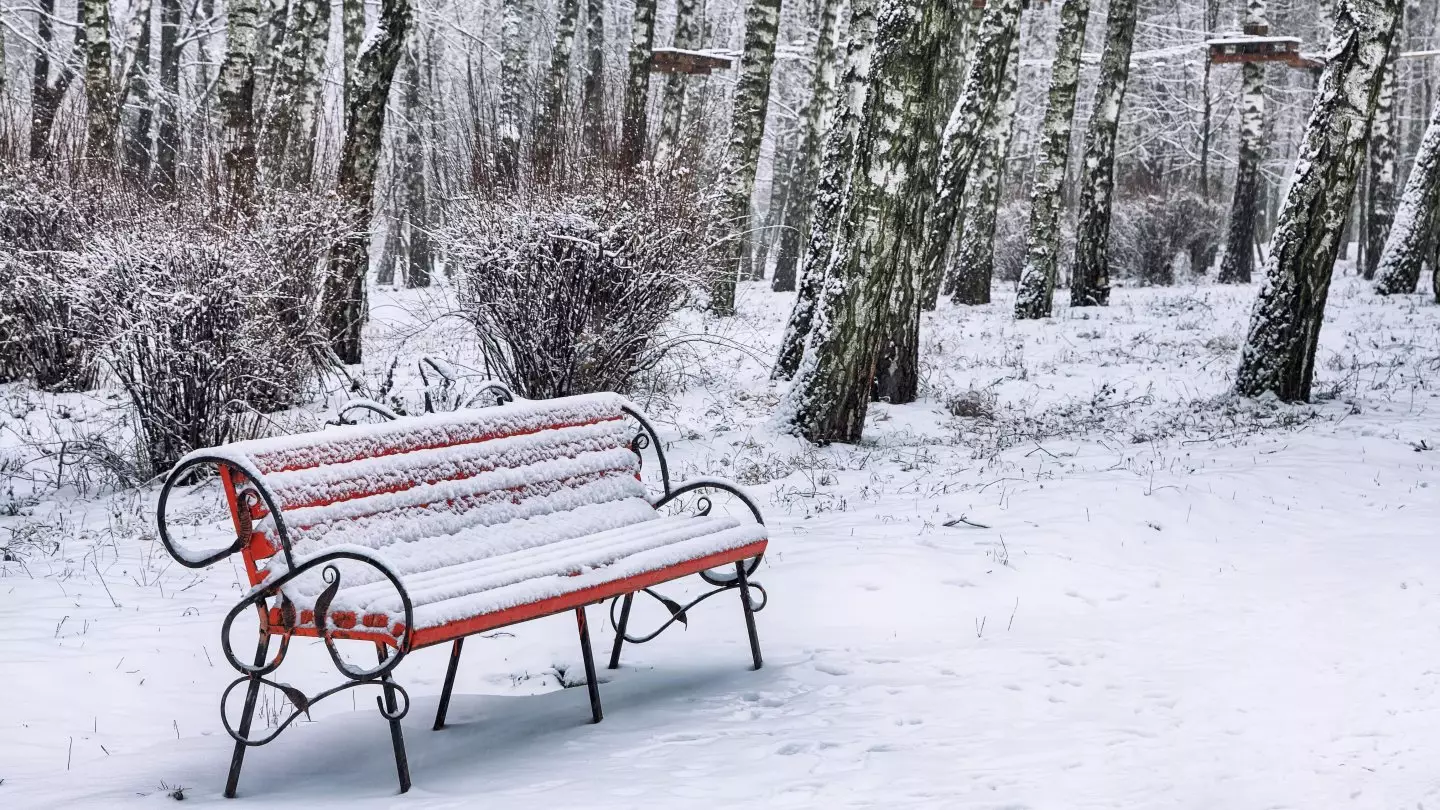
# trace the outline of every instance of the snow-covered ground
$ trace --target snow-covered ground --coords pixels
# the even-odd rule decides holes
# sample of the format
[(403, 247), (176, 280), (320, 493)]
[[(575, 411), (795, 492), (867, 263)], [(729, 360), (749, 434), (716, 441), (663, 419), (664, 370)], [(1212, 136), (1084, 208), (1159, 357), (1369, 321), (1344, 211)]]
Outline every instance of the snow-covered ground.
[[(758, 619), (766, 669), (750, 672), (741, 611), (728, 597), (707, 602), (684, 628), (626, 650), (624, 667), (601, 675), (606, 721), (592, 727), (583, 690), (573, 620), (563, 615), (515, 627), (468, 645), (446, 731), (430, 732), (447, 650), (418, 651), (397, 672), (416, 702), (404, 722), (415, 789), (397, 797), (388, 734), (367, 690), (334, 700), (247, 759), (239, 800), (265, 807), (547, 807), (1408, 808), (1440, 806), (1440, 554), (1433, 537), (1440, 514), (1440, 309), (1419, 297), (1380, 300), (1350, 276), (1332, 290), (1313, 407), (1236, 402), (1224, 397), (1255, 288), (1198, 287), (1116, 291), (1114, 306), (1018, 324), (1008, 293), (986, 308), (943, 308), (925, 321), (923, 401), (873, 408), (864, 445), (815, 448), (776, 433), (767, 418), (780, 392), (766, 374), (790, 299), (750, 285), (736, 320), (686, 325), (716, 336), (668, 379), (685, 389), (652, 405), (680, 475), (726, 474), (757, 492), (772, 529), (772, 550), (758, 576), (771, 598)], [(0, 543), (27, 550), (0, 569), (0, 808), (107, 806), (171, 799), (218, 801), (231, 748), (217, 717), (219, 691), (235, 677), (217, 650), (220, 619), (242, 590), (237, 565), (194, 572), (171, 563), (151, 529), (155, 488), (77, 498), (73, 482), (33, 503), (19, 473), (0, 489)], [(0, 388), (0, 457), (20, 461), (35, 438), (108, 430), (115, 401), (89, 395), (45, 398), (15, 386)], [(439, 306), (416, 293), (381, 295), (370, 337), (373, 361), (436, 352), (466, 359), (458, 320), (425, 321)], [(297, 643), (278, 676), (311, 689), (335, 682), (330, 663), (314, 644)], [(611, 635), (600, 608), (591, 608), (596, 649), (608, 651)]]

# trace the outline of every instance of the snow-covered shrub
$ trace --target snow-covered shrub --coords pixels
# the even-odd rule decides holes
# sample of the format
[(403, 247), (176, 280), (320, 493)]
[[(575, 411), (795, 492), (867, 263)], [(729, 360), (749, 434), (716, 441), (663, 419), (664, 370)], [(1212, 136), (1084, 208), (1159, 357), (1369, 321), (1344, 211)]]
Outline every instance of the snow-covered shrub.
[(283, 197), (269, 200), (251, 216), (195, 216), (187, 205), (168, 205), (122, 233), (97, 237), (75, 261), (89, 280), (83, 308), (91, 346), (127, 392), (140, 438), (140, 468), (153, 474), (164, 470), (189, 450), (253, 435), (263, 413), (291, 406), (332, 360), (317, 307), (323, 276), (321, 258), (342, 232), (338, 213), (328, 204)]
[(647, 177), (609, 177), (519, 192), (513, 195), (458, 206), (442, 236), (450, 245), (462, 313), (474, 325), (488, 372), (525, 397), (543, 398), (603, 390), (626, 391), (635, 374), (653, 368), (676, 343), (658, 338), (663, 325), (694, 293), (705, 289), (719, 261), (713, 211), (708, 199), (682, 186)]
[(1194, 263), (1204, 265), (1213, 254), (1220, 237), (1225, 218), (1224, 207), (1187, 190), (1166, 195), (1148, 195), (1117, 202), (1112, 219), (1109, 248), (1113, 277), (1144, 285), (1164, 286), (1173, 285), (1176, 260), (1183, 253)]
[(1017, 201), (1002, 205), (997, 214), (993, 245), (993, 274), (995, 280), (1013, 283), (1018, 282), (1026, 259), (1028, 223), (1028, 205)]
[(11, 171), (0, 173), (0, 292), (0, 382), (25, 379), (48, 391), (81, 390), (93, 387), (97, 368), (92, 355), (86, 353), (76, 312), (77, 295), (84, 285), (62, 261), (63, 254), (80, 249), (88, 235), (134, 215), (135, 198), (109, 188), (81, 188), (45, 177)]

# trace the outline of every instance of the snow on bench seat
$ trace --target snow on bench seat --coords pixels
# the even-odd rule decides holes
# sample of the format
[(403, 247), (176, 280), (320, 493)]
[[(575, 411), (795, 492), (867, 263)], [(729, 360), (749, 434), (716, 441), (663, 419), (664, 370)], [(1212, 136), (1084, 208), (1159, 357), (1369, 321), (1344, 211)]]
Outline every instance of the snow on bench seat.
[[(345, 560), (336, 562), (341, 584), (330, 605), (328, 623), (358, 637), (396, 639), (410, 629), (412, 648), (479, 631), (475, 620), (529, 605), (569, 605), (568, 597), (597, 599), (662, 581), (647, 576), (704, 561), (702, 568), (759, 554), (766, 544), (764, 527), (719, 517), (663, 517), (655, 511), (639, 478), (639, 460), (629, 447), (634, 428), (624, 422), (626, 400), (614, 394), (596, 394), (403, 419), (379, 425), (357, 425), (302, 435), (235, 443), (217, 451), (242, 472), (235, 486), (243, 493), (246, 476), (263, 481), (280, 511), (297, 567), (315, 555), (338, 549), (358, 549), (379, 558), (403, 583), (413, 604), (414, 628), (404, 628), (400, 594), (374, 567)], [(261, 513), (245, 557), (252, 582), (257, 585), (288, 571), (273, 516)], [(296, 630), (314, 634), (314, 604), (326, 585), (318, 572), (293, 579), (282, 591), (297, 609)]]

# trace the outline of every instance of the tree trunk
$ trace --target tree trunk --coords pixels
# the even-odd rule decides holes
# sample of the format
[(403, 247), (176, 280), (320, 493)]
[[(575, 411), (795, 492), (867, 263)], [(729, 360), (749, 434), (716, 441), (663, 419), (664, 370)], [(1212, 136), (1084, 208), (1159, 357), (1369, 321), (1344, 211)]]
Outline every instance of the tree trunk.
[[(684, 125), (687, 91), (687, 75), (682, 73), (671, 73), (666, 76), (663, 88), (661, 118), (655, 146), (656, 162), (663, 165), (675, 159)], [(676, 22), (672, 46), (679, 49), (692, 50), (700, 48), (703, 41), (705, 6), (704, 0), (677, 0)]]
[(622, 121), (620, 160), (623, 166), (636, 167), (644, 160), (647, 138), (651, 59), (653, 47), (656, 9), (656, 0), (636, 0), (631, 31), (631, 40), (628, 55), (628, 76)]
[[(1212, 190), (1210, 163), (1213, 134), (1213, 99), (1211, 87), (1212, 67), (1211, 61), (1207, 57), (1203, 62), (1202, 97), (1202, 114), (1199, 149), (1199, 178), (1201, 194), (1207, 201), (1211, 198)], [(1205, 0), (1205, 31), (1217, 31), (1219, 23), (1219, 0)], [(1192, 268), (1200, 272), (1205, 272), (1197, 268)]]
[(1080, 62), (1089, 11), (1089, 0), (1062, 0), (1059, 29), (1046, 110), (1040, 133), (1040, 151), (1032, 181), (1030, 221), (1028, 228), (1026, 261), (1021, 274), (1015, 307), (1016, 319), (1048, 318), (1052, 311), (1060, 244), (1060, 220), (1064, 182), (1068, 169), (1069, 147), (1076, 101)]
[(368, 272), (370, 219), (387, 99), (411, 18), (409, 0), (383, 0), (376, 33), (359, 56), (352, 97), (346, 100), (346, 128), (338, 174), (339, 197), (349, 205), (353, 222), (353, 235), (341, 242), (331, 253), (324, 297), (331, 344), (340, 361), (349, 365), (362, 361), (361, 335), (366, 317), (366, 279)]
[(731, 131), (724, 164), (721, 170), (721, 202), (729, 230), (728, 253), (712, 291), (711, 308), (719, 315), (734, 314), (736, 280), (743, 273), (750, 243), (751, 201), (758, 164), (770, 92), (781, 5), (781, 0), (749, 0), (745, 17), (744, 53), (735, 92)]
[(260, 0), (230, 0), (227, 23), (227, 50), (220, 72), (218, 90), (222, 121), (223, 160), (228, 176), (228, 185), (232, 203), (245, 208), (253, 198), (258, 170), (254, 107), (255, 77), (260, 23)]
[(1435, 223), (1440, 211), (1440, 104), (1435, 104), (1429, 124), (1418, 150), (1403, 193), (1393, 227), (1389, 231), (1376, 273), (1376, 292), (1383, 295), (1411, 293), (1415, 291), (1426, 256), (1427, 241), (1440, 241), (1435, 235)]
[[(108, 0), (81, 0), (82, 29), (85, 40), (85, 87), (86, 91), (88, 136), (86, 154), (91, 161), (110, 162), (114, 157), (116, 119), (117, 115), (112, 88), (111, 71), (110, 17)], [(0, 71), (5, 68), (0, 61)]]
[(409, 288), (429, 287), (431, 283), (433, 254), (430, 237), (429, 203), (426, 184), (425, 151), (421, 135), (423, 109), (420, 102), (420, 57), (422, 43), (417, 36), (414, 49), (408, 60), (404, 102), (406, 111), (405, 150), (405, 213), (407, 238), (405, 286)]
[[(924, 93), (938, 71), (938, 58), (928, 46), (942, 40), (935, 29), (955, 17), (953, 6), (940, 0), (890, 0), (880, 12), (868, 92), (865, 96), (843, 215), (839, 218), (832, 257), (794, 384), (780, 408), (780, 419), (812, 442), (858, 441), (873, 393), (877, 362), (894, 312), (897, 278), (909, 274), (910, 308), (919, 313), (914, 298), (919, 281), (903, 239), (928, 201), (924, 181), (937, 172), (933, 156), (928, 166), (919, 157), (919, 129), (932, 99)], [(1014, 31), (1021, 0), (992, 0), (977, 55), (961, 98), (951, 116), (939, 154), (939, 185), (963, 193), (963, 182), (978, 149), (978, 135), (991, 106)]]
[(609, 139), (604, 114), (604, 0), (586, 0), (586, 27), (585, 32), (586, 54), (586, 65), (581, 98), (584, 143), (591, 154), (597, 155), (606, 153)]
[[(1225, 247), (1217, 280), (1223, 283), (1249, 283), (1252, 276), (1262, 189), (1261, 165), (1264, 156), (1265, 108), (1265, 62), (1242, 64), (1242, 105), (1236, 178)], [(1248, 0), (1244, 24), (1248, 26), (1267, 26), (1265, 0)]]
[(342, 49), (344, 84), (344, 96), (343, 103), (347, 106), (354, 93), (354, 83), (357, 76), (357, 64), (361, 47), (365, 37), (366, 16), (364, 0), (342, 0)]
[(814, 205), (814, 189), (823, 171), (824, 141), (835, 119), (837, 73), (836, 56), (842, 0), (822, 0), (814, 59), (815, 66), (810, 97), (805, 106), (802, 118), (802, 131), (797, 162), (798, 172), (791, 192), (787, 197), (776, 265), (772, 279), (772, 290), (779, 292), (795, 291), (797, 270), (804, 245), (808, 243), (811, 213)]
[(270, 107), (274, 112), (268, 127), (267, 147), (268, 169), (274, 185), (282, 187), (300, 187), (309, 184), (315, 147), (316, 110), (324, 59), (328, 46), (330, 23), (330, 0), (294, 0), (276, 68)]
[(986, 126), (984, 136), (985, 145), (975, 171), (974, 190), (967, 195), (963, 215), (964, 228), (946, 274), (945, 290), (956, 304), (979, 305), (990, 303), (994, 261), (993, 243), (1003, 182), (1017, 107), (1016, 91), (1018, 84), (1020, 39), (1017, 35), (1012, 45), (999, 98)]
[(571, 60), (580, 10), (580, 0), (561, 0), (555, 38), (553, 43), (541, 114), (534, 133), (535, 167), (539, 177), (549, 177), (564, 149), (562, 119), (566, 102)]
[(137, 108), (135, 119), (124, 137), (124, 163), (126, 180), (137, 185), (143, 184), (149, 176), (151, 151), (151, 126), (153, 115), (153, 106), (150, 94), (152, 6), (151, 0), (141, 0), (131, 21), (136, 30), (133, 62), (126, 81), (125, 100)]
[(1079, 208), (1071, 286), (1071, 306), (1108, 305), (1109, 290), (1108, 242), (1111, 219), (1114, 182), (1115, 143), (1127, 85), (1136, 21), (1136, 0), (1110, 0), (1107, 22), (1107, 39), (1102, 58), (1100, 79), (1086, 136), (1080, 188)]
[(922, 284), (938, 289), (943, 275), (945, 258), (961, 212), (972, 169), (982, 150), (984, 125), (993, 114), (1004, 84), (1004, 75), (1012, 40), (1017, 38), (1021, 4), (1005, 0), (987, 5), (974, 52), (967, 69), (963, 92), (946, 126), (942, 141), (937, 179), (923, 247), (918, 253)]
[(1397, 61), (1400, 51), (1401, 37), (1397, 31), (1386, 61), (1369, 142), (1369, 159), (1367, 175), (1365, 244), (1362, 274), (1365, 279), (1373, 279), (1382, 256), (1382, 252), (1396, 213), (1396, 194), (1398, 184), (1396, 158), (1399, 125), (1396, 102), (1399, 68)]
[[(925, 250), (931, 207), (936, 196), (937, 174), (943, 177), (945, 168), (936, 169), (953, 101), (945, 92), (953, 88), (947, 66), (963, 18), (961, 9), (952, 2), (927, 3), (922, 38), (910, 47), (910, 55), (924, 65), (913, 127), (910, 165), (904, 193), (907, 200), (906, 217), (898, 223), (896, 254), (901, 257), (887, 307), (888, 325), (881, 328), (881, 347), (876, 360), (871, 399), (904, 405), (917, 399), (919, 384), (919, 297), (925, 277), (916, 266), (915, 259)], [(994, 114), (994, 98), (990, 107), (974, 128), (963, 132), (962, 137), (979, 140), (985, 119)], [(1003, 70), (1012, 46), (1004, 44), (995, 81), (1003, 83)], [(990, 58), (988, 54), (976, 57), (976, 62)], [(1014, 5), (1016, 24), (1020, 6)]]
[(529, 33), (535, 13), (533, 0), (503, 0), (503, 20), (501, 74), (501, 102), (498, 125), (495, 174), (500, 186), (513, 188), (519, 181), (523, 119), (528, 90)]
[(848, 30), (843, 91), (837, 98), (834, 121), (827, 134), (821, 163), (824, 168), (816, 189), (809, 219), (810, 227), (801, 268), (797, 297), (784, 332), (772, 379), (787, 380), (793, 377), (801, 362), (817, 308), (819, 296), (828, 274), (836, 232), (842, 224), (840, 217), (847, 198), (854, 150), (863, 122), (861, 116), (869, 91), (876, 22), (875, 0), (852, 0)]
[(36, 15), (36, 36), (39, 46), (36, 50), (33, 66), (31, 97), (30, 151), (32, 159), (43, 160), (51, 157), (49, 143), (55, 116), (69, 83), (69, 70), (62, 64), (59, 70), (59, 75), (53, 82), (50, 77), (51, 67), (50, 53), (54, 45), (55, 0), (38, 0), (39, 5)]
[(177, 173), (180, 135), (178, 121), (181, 44), (179, 40), (182, 7), (179, 0), (160, 0), (160, 98), (157, 152), (158, 184), (165, 192), (174, 192), (178, 182)]
[(1401, 0), (1346, 0), (1338, 7), (1335, 31), (1327, 51), (1331, 55), (1321, 77), (1314, 105), (1297, 158), (1296, 168), (1271, 241), (1265, 264), (1265, 280), (1254, 308), (1235, 383), (1236, 394), (1253, 397), (1270, 392), (1285, 401), (1304, 401), (1310, 397), (1315, 355), (1331, 276), (1354, 191), (1387, 53), (1397, 25)]

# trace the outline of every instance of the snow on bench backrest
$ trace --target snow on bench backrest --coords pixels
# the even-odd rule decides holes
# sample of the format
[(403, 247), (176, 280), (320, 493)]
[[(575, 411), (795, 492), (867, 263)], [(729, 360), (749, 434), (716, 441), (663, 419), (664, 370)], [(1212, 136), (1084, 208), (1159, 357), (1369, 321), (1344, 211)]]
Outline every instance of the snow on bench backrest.
[[(560, 512), (583, 512), (578, 521), (607, 529), (656, 517), (638, 477), (638, 460), (628, 446), (635, 429), (624, 420), (624, 398), (611, 394), (597, 394), (406, 418), (377, 425), (357, 425), (304, 434), (234, 443), (219, 450), (240, 469), (261, 477), (280, 508), (297, 560), (333, 546), (362, 546), (377, 550), (409, 543), (408, 554), (386, 554), (401, 569), (430, 569), (488, 552), (474, 544), (497, 545), (490, 553), (549, 541), (557, 530), (538, 519)], [(255, 567), (281, 547), (269, 520), (257, 522), (248, 560), (255, 582), (280, 560)], [(464, 542), (436, 542), (452, 535), (464, 535)], [(570, 525), (565, 535), (588, 528)], [(521, 521), (501, 532), (495, 527)]]

